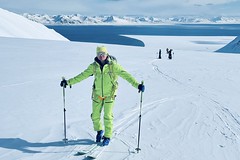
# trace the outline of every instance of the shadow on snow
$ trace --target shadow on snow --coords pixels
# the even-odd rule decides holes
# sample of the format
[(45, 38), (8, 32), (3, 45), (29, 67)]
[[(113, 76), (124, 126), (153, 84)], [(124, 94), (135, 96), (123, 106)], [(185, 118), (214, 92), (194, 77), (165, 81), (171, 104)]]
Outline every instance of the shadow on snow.
[(62, 141), (53, 142), (41, 143), (35, 142), (37, 143), (31, 142), (29, 142), (20, 138), (0, 138), (0, 147), (8, 149), (18, 150), (23, 152), (26, 153), (43, 153), (40, 151), (35, 151), (28, 148), (41, 147), (61, 147), (65, 146), (82, 145), (90, 145), (94, 143), (95, 142), (89, 139), (85, 139), (71, 140), (67, 142), (69, 143), (65, 143)]

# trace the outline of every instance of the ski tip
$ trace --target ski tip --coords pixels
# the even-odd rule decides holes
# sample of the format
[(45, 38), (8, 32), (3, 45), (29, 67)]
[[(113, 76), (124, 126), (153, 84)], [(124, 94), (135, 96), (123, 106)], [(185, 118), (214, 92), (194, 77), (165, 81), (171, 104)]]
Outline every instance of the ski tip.
[(74, 156), (78, 156), (86, 154), (87, 153), (80, 152), (76, 152), (74, 155)]
[(90, 155), (86, 157), (89, 159), (96, 159), (98, 158), (94, 156), (90, 156)]

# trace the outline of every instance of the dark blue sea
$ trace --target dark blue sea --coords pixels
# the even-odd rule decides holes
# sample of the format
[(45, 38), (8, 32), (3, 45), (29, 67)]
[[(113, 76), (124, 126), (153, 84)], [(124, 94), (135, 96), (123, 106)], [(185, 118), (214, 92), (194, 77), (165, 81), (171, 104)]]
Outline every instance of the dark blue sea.
[(140, 40), (123, 36), (126, 35), (140, 35), (163, 36), (240, 36), (240, 24), (178, 24), (176, 25), (129, 25), (127, 26), (117, 25), (61, 25), (55, 26), (57, 25), (46, 26), (49, 28), (53, 29), (71, 41), (86, 42), (102, 43), (113, 44), (125, 45), (138, 46), (145, 46), (143, 42)]

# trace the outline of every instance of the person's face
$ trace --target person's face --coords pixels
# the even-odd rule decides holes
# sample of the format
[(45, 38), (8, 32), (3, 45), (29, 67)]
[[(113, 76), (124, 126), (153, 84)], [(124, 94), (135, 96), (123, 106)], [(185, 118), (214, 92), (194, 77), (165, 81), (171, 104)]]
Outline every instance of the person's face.
[(98, 54), (97, 52), (97, 56), (100, 61), (105, 61), (107, 57), (107, 54), (103, 52), (99, 52)]

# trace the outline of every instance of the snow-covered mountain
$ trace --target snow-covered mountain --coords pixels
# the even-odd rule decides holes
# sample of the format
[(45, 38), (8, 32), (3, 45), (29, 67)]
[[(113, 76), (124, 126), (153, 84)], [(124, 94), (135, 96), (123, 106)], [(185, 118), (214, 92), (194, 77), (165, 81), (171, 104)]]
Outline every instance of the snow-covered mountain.
[(8, 11), (0, 8), (0, 36), (3, 37), (8, 37), (23, 38), (40, 39), (57, 40), (61, 40), (68, 41), (67, 39), (58, 33), (53, 30), (47, 28), (47, 27), (42, 24), (34, 22), (22, 16)]
[(225, 46), (218, 50), (217, 51), (217, 52), (230, 53), (240, 53), (240, 37), (239, 36), (235, 38), (235, 39)]
[(221, 16), (208, 18), (205, 18), (189, 16), (176, 17), (164, 18), (148, 16), (115, 16), (111, 15), (97, 16), (87, 16), (79, 14), (65, 15), (49, 15), (43, 14), (45, 15), (37, 14), (30, 14), (26, 13), (22, 15), (28, 19), (44, 24), (51, 25), (58, 24), (56, 25), (67, 24), (76, 24), (74, 25), (83, 24), (159, 24), (180, 23), (200, 23), (205, 24), (203, 23), (224, 24), (240, 24), (240, 17), (225, 17)]

